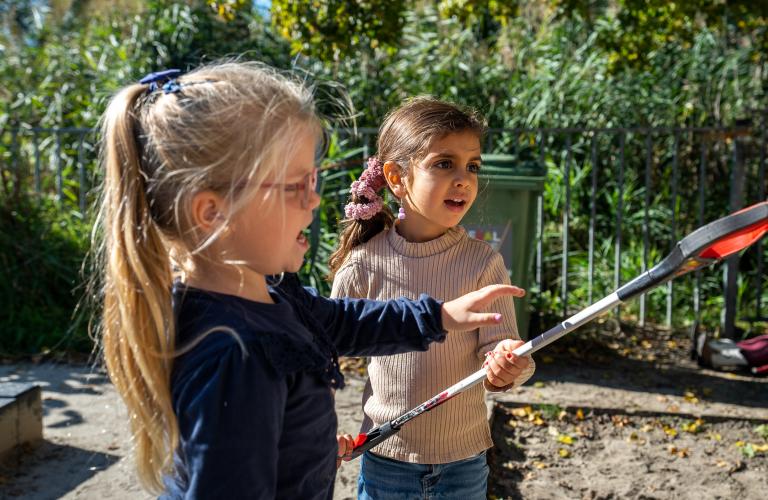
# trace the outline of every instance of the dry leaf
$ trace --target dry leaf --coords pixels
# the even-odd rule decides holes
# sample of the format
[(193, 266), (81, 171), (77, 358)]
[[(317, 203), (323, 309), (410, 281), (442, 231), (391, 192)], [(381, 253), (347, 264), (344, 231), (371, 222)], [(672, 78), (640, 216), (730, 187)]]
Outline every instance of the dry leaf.
[(664, 425), (663, 430), (667, 435), (674, 438), (678, 435), (678, 431), (670, 426)]
[(557, 441), (561, 443), (569, 446), (573, 444), (574, 440), (574, 438), (568, 435), (564, 434), (561, 434), (557, 436)]
[(684, 399), (688, 402), (693, 404), (697, 404), (700, 402), (699, 400), (693, 392), (689, 391), (685, 391), (684, 394)]
[(560, 448), (558, 451), (558, 453), (561, 458), (566, 458), (570, 457), (570, 452), (569, 450), (564, 448)]
[(701, 432), (703, 429), (703, 424), (704, 424), (703, 420), (699, 418), (693, 422), (687, 423), (682, 424), (682, 430), (686, 432), (695, 434)]
[(525, 406), (527, 407), (520, 408), (516, 408), (511, 411), (512, 415), (516, 417), (521, 418), (525, 417), (532, 412), (532, 410), (530, 406)]

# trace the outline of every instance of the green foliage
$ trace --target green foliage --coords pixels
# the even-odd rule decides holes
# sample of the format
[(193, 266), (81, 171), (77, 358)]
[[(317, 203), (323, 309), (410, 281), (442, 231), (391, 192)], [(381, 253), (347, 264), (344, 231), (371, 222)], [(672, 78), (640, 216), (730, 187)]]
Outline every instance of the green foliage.
[(91, 342), (87, 333), (88, 311), (76, 308), (80, 298), (80, 267), (88, 250), (90, 226), (78, 212), (45, 198), (33, 201), (26, 199), (19, 203), (10, 203), (7, 198), (0, 196), (0, 268), (0, 325), (0, 355), (34, 354), (54, 350), (91, 351)]
[[(92, 184), (96, 162), (94, 138), (88, 135), (80, 150), (78, 136), (39, 135), (43, 174), (39, 196), (21, 172), (34, 168), (33, 128), (94, 127), (108, 97), (117, 89), (151, 71), (171, 67), (186, 69), (220, 57), (240, 56), (303, 72), (309, 82), (341, 81), (359, 113), (356, 123), (376, 128), (387, 111), (407, 97), (424, 93), (474, 106), (487, 116), (491, 126), (519, 129), (497, 135), (486, 151), (516, 154), (520, 162), (537, 163), (542, 157), (549, 170), (544, 200), (544, 289), (532, 296), (540, 313), (562, 313), (560, 290), (566, 135), (549, 134), (542, 152), (539, 135), (521, 129), (549, 127), (695, 126), (736, 123), (768, 107), (766, 16), (764, 2), (597, 0), (442, 0), (438, 2), (273, 1), (270, 25), (247, 0), (119, 1), (120, 13), (105, 1), (50, 2), (16, 0), (0, 3), (0, 160), (3, 247), (0, 256), (21, 270), (34, 251), (20, 252), (17, 242), (39, 247), (58, 264), (35, 281), (5, 279), (3, 295), (19, 293), (11, 284), (28, 283), (41, 290), (30, 291), (29, 303), (74, 305), (75, 271), (82, 253), (87, 223), (76, 209), (81, 201), (80, 156), (85, 167), (86, 188)], [(617, 183), (618, 135), (600, 136), (598, 164), (592, 165), (589, 136), (571, 136), (568, 308), (582, 307), (588, 299), (589, 213), (592, 201), (596, 207), (593, 299), (613, 290), (617, 209), (622, 211), (620, 283), (643, 269), (644, 210), (644, 147), (641, 135), (627, 135), (623, 185)], [(312, 251), (302, 272), (305, 282), (327, 293), (327, 261), (336, 244), (337, 228), (349, 184), (364, 161), (359, 139), (336, 137), (321, 175), (323, 200), (311, 232)], [(679, 200), (674, 208), (678, 236), (698, 225), (697, 189), (704, 182), (707, 195), (704, 220), (710, 220), (726, 212), (729, 137), (711, 138), (708, 174), (702, 180), (695, 175), (702, 139), (683, 136), (679, 149)], [(649, 263), (666, 253), (670, 242), (671, 190), (670, 177), (672, 137), (653, 139)], [(29, 352), (55, 344), (60, 338), (83, 339), (81, 333), (65, 335), (71, 322), (67, 314), (50, 313), (45, 331), (60, 333), (33, 342), (24, 335), (3, 338), (2, 351)], [(706, 271), (700, 275), (703, 322), (717, 325), (722, 308), (721, 271)], [(691, 320), (694, 276), (676, 280), (672, 301), (677, 325)], [(7, 300), (0, 308), (0, 322), (12, 321), (14, 332), (41, 329), (39, 320), (24, 312), (28, 327), (19, 323), (23, 306)], [(646, 297), (657, 322), (668, 300), (662, 288)], [(58, 205), (51, 201), (56, 185), (54, 164), (60, 148), (63, 192)], [(755, 291), (744, 273), (739, 284), (739, 302), (754, 301)], [(593, 170), (598, 176), (600, 190), (593, 201), (589, 187)], [(321, 96), (320, 109), (333, 108), (336, 97)], [(744, 257), (742, 269), (754, 272), (754, 255)], [(635, 301), (622, 309), (630, 318), (638, 313)], [(762, 123), (752, 122), (753, 133)]]
[(285, 39), (290, 41), (294, 53), (301, 53), (327, 62), (334, 61), (353, 55), (355, 51), (366, 52), (380, 47), (385, 49), (399, 45), (403, 21), (403, 13), (405, 2), (401, 0), (369, 0), (352, 2), (341, 0), (273, 0), (271, 9), (272, 24)]
[(300, 274), (304, 283), (315, 288), (323, 295), (330, 295), (329, 270), (328, 263), (338, 244), (338, 221), (344, 218), (343, 206), (347, 201), (349, 185), (357, 178), (362, 170), (361, 156), (363, 148), (350, 147), (350, 139), (341, 139), (335, 133), (331, 138), (326, 158), (323, 162), (319, 179), (319, 190), (321, 197), (321, 202), (310, 230), (310, 250)]

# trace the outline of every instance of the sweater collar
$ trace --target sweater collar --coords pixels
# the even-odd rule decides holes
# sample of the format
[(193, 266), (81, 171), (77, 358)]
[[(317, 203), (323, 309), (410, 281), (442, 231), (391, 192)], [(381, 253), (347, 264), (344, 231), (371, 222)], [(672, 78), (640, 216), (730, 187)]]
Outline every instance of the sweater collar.
[(395, 252), (406, 257), (428, 257), (442, 253), (456, 245), (466, 234), (465, 230), (460, 226), (455, 226), (439, 237), (435, 239), (425, 242), (409, 242), (397, 233), (394, 224), (390, 229), (387, 235), (388, 242)]

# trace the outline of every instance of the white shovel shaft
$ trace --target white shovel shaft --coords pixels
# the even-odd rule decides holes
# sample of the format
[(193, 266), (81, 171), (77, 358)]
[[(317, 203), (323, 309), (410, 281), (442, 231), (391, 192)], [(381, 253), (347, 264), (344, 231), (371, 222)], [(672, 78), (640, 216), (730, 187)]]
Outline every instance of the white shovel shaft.
[[(617, 293), (613, 293), (584, 309), (547, 331), (514, 350), (513, 354), (520, 356), (531, 354), (561, 338), (561, 337), (621, 303)], [(484, 367), (476, 372), (458, 382), (444, 391), (449, 398), (481, 382), (487, 375)]]

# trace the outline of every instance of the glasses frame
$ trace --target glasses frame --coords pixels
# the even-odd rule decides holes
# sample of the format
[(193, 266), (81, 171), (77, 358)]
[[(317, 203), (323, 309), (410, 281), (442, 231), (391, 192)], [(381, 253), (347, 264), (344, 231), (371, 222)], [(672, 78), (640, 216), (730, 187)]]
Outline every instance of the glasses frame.
[(282, 188), (285, 193), (297, 193), (303, 190), (303, 195), (300, 199), (301, 208), (305, 209), (309, 207), (310, 193), (316, 191), (318, 180), (319, 168), (315, 166), (312, 170), (303, 176), (301, 181), (293, 183), (262, 183), (260, 187), (272, 189), (273, 188)]

